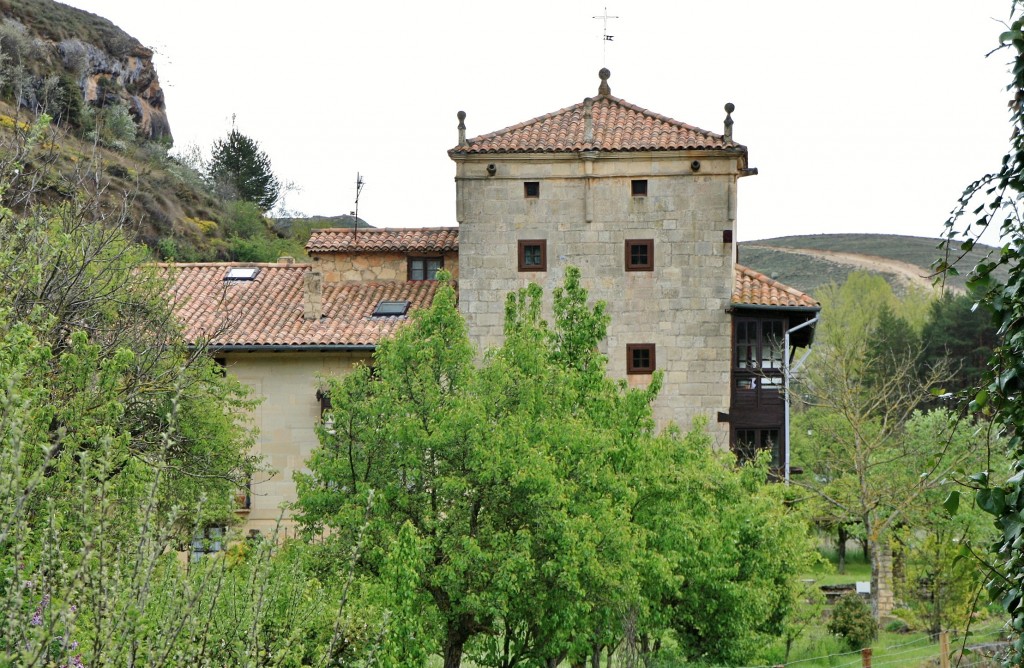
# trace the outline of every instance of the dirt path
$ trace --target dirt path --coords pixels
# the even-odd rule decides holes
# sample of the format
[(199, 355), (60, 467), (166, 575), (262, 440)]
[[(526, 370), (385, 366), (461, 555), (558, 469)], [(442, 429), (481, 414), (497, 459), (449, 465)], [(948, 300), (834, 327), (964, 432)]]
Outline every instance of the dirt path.
[[(933, 285), (926, 269), (910, 263), (890, 259), (878, 256), (855, 253), (821, 250), (790, 248), (782, 248), (771, 246), (761, 246), (750, 243), (747, 247), (802, 255), (873, 272), (895, 275), (899, 281), (909, 287), (928, 290), (938, 290)], [(947, 285), (946, 289), (960, 290)]]

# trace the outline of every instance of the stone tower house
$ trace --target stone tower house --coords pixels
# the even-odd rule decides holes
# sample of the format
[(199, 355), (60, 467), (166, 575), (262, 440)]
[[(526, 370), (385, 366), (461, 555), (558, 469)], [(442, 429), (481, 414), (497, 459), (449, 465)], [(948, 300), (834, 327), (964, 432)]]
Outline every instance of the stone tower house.
[(757, 172), (747, 166), (747, 149), (731, 139), (732, 116), (726, 115), (724, 134), (709, 132), (646, 110), (611, 95), (608, 70), (601, 69), (598, 94), (577, 104), (504, 129), (467, 139), (463, 112), (459, 112), (459, 144), (448, 153), (456, 165), (456, 214), (459, 225), (460, 302), (473, 340), (482, 350), (500, 343), (505, 294), (532, 281), (544, 286), (549, 309), (551, 290), (562, 282), (566, 266), (577, 265), (592, 299), (606, 301), (611, 319), (606, 346), (609, 372), (633, 385), (646, 385), (655, 369), (665, 371), (664, 387), (654, 409), (659, 425), (674, 421), (686, 430), (697, 414), (711, 415), (710, 431), (727, 444), (729, 426), (714, 419), (729, 412), (732, 335), (730, 310), (734, 281), (737, 180)]

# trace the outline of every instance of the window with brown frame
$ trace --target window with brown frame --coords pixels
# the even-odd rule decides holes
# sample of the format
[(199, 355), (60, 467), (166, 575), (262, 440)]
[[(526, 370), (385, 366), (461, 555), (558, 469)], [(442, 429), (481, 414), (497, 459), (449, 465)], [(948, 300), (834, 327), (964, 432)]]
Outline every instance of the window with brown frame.
[(648, 181), (645, 179), (636, 179), (631, 181), (631, 195), (635, 197), (640, 197), (647, 196), (648, 192)]
[(518, 270), (522, 272), (529, 271), (547, 271), (547, 263), (546, 240), (520, 240), (518, 243)]
[(656, 368), (656, 363), (655, 344), (651, 343), (647, 344), (627, 344), (626, 359), (627, 374), (651, 374)]
[(539, 198), (540, 187), (540, 183), (536, 181), (526, 181), (524, 184), (524, 198)]
[(430, 280), (436, 280), (436, 275), (443, 267), (443, 257), (408, 257), (407, 276), (409, 281)]
[(653, 271), (654, 265), (654, 239), (629, 239), (625, 241), (625, 271)]

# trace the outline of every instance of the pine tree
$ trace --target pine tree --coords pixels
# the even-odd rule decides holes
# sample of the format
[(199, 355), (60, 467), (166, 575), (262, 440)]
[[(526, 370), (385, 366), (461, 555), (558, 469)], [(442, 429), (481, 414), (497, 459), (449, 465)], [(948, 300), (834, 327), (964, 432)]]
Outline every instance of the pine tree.
[(278, 200), (281, 185), (279, 181), (272, 171), (269, 156), (260, 149), (258, 142), (240, 132), (233, 127), (225, 139), (215, 141), (212, 148), (212, 157), (209, 167), (208, 177), (219, 191), (225, 193), (227, 197), (251, 202), (259, 206), (262, 211), (269, 211)]

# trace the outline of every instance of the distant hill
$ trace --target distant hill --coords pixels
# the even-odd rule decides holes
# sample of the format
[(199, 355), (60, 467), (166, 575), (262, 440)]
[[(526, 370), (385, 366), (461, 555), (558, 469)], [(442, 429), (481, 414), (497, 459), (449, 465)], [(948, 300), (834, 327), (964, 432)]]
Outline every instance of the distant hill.
[(326, 216), (318, 215), (307, 217), (285, 217), (272, 219), (272, 227), (279, 235), (301, 238), (308, 238), (310, 230), (315, 229), (340, 228), (348, 229), (356, 227), (363, 229), (374, 228), (363, 219), (349, 214), (334, 216)]
[[(740, 243), (738, 248), (739, 262), (778, 280), (813, 295), (822, 287), (830, 283), (841, 284), (852, 271), (865, 271), (881, 274), (900, 295), (913, 286), (931, 289), (933, 276), (930, 266), (942, 253), (938, 248), (939, 239), (894, 235), (860, 234), (822, 234), (816, 235), (788, 236)], [(978, 244), (960, 263), (960, 274), (965, 274), (994, 248)], [(961, 291), (965, 289), (965, 277), (961, 276), (946, 276), (946, 286)]]

